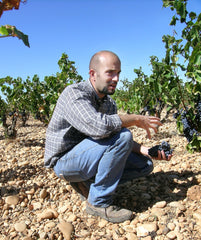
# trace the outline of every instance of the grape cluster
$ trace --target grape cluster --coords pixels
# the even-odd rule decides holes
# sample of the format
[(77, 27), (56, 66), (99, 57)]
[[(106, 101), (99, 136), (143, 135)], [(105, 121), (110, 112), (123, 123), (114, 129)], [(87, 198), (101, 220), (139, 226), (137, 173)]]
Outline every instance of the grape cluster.
[(198, 131), (200, 131), (201, 127), (201, 101), (199, 96), (198, 98), (198, 102), (196, 106), (196, 113), (197, 111), (195, 118), (192, 118), (192, 114), (191, 110), (186, 107), (185, 111), (184, 109), (177, 110), (177, 111), (173, 116), (175, 119), (179, 118), (183, 126), (183, 132), (188, 142), (191, 142), (193, 139), (193, 135), (197, 136), (199, 135)]
[(197, 123), (198, 129), (200, 129), (201, 127), (201, 100), (199, 95), (198, 102), (196, 108), (197, 111), (195, 119)]
[(196, 135), (198, 135), (198, 132), (193, 128), (191, 123), (188, 120), (186, 115), (187, 115), (186, 111), (183, 111), (182, 115), (181, 113), (181, 121), (183, 125), (183, 131), (185, 136), (189, 143), (190, 142), (193, 140), (194, 133)]
[(148, 150), (148, 154), (152, 157), (157, 157), (158, 155), (158, 150), (161, 151), (163, 150), (165, 154), (167, 160), (169, 154), (170, 155), (171, 155), (173, 151), (171, 148), (169, 143), (165, 141), (164, 141), (160, 144), (162, 145), (157, 145), (153, 147)]

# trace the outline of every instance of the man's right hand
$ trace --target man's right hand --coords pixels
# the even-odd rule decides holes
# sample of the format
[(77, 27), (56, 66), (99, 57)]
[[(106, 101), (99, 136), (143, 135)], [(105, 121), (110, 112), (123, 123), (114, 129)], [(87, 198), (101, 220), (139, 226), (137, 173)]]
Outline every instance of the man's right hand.
[(162, 126), (162, 123), (161, 123), (159, 118), (154, 116), (148, 116), (132, 114), (126, 114), (124, 115), (119, 115), (120, 118), (122, 122), (122, 127), (126, 127), (137, 126), (137, 127), (145, 129), (147, 133), (149, 139), (151, 139), (151, 135), (150, 128), (152, 128), (156, 134), (158, 130), (159, 125), (160, 126)]

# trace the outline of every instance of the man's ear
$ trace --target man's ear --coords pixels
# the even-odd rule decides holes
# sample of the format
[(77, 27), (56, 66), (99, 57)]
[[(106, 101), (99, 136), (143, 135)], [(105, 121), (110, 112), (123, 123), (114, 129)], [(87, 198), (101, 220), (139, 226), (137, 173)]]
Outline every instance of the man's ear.
[(93, 79), (94, 81), (95, 74), (95, 70), (91, 69), (89, 71), (90, 79)]

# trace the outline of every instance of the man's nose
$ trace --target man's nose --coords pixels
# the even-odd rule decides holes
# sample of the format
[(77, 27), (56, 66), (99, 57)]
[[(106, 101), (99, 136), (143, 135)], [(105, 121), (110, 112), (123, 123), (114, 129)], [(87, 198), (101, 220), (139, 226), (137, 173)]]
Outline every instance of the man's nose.
[(112, 80), (118, 82), (119, 80), (119, 74), (118, 73), (114, 73), (113, 76)]

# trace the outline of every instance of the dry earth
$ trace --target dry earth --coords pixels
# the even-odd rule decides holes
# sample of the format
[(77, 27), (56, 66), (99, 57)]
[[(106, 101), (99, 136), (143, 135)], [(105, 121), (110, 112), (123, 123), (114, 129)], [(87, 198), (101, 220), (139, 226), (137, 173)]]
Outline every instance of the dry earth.
[(200, 153), (189, 154), (185, 149), (187, 142), (185, 138), (177, 133), (175, 121), (171, 116), (153, 137), (151, 140), (148, 140), (144, 130), (135, 128), (131, 129), (136, 140), (148, 146), (152, 146), (158, 144), (164, 140), (169, 142), (174, 150), (174, 155), (170, 162), (162, 161), (154, 161), (155, 168), (153, 172), (150, 176), (132, 181), (119, 187), (115, 196), (115, 202), (119, 205), (132, 210), (135, 215), (135, 219), (119, 224), (113, 224), (97, 217), (88, 216), (85, 212), (86, 201), (81, 201), (79, 196), (71, 187), (68, 182), (58, 179), (52, 170), (48, 170), (44, 168), (43, 163), (46, 127), (40, 122), (30, 118), (26, 127), (22, 127), (18, 126), (18, 134), (16, 139), (12, 140), (5, 140), (3, 134), (3, 128), (0, 129), (0, 239), (21, 239), (25, 240), (38, 239), (70, 239), (87, 240), (91, 239), (96, 240), (134, 240), (138, 239), (147, 240), (155, 239), (156, 240), (176, 239), (181, 240), (196, 240), (201, 239), (201, 173), (200, 169), (201, 161), (201, 157)]

